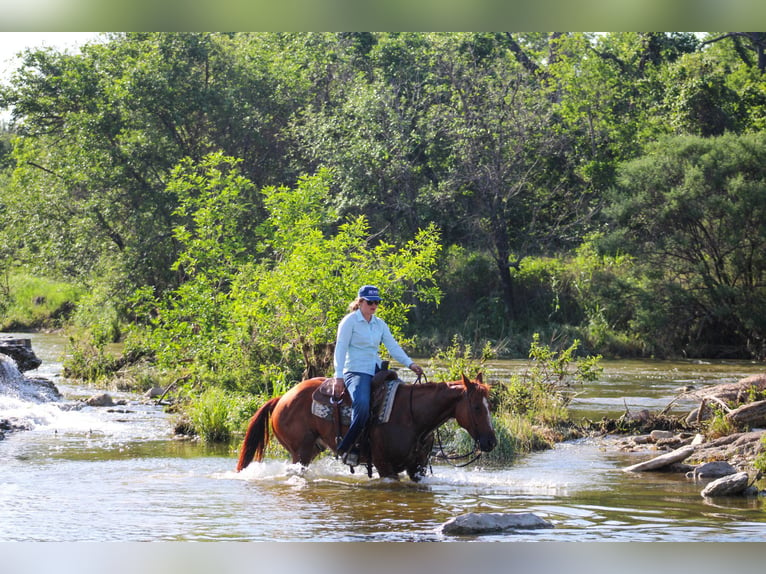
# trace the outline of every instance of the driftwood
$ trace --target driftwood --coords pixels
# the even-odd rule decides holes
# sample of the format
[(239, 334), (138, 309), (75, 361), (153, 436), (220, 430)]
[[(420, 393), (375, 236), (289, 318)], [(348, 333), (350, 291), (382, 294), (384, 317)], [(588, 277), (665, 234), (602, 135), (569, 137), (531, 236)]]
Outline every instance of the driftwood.
[(758, 427), (766, 425), (766, 399), (743, 405), (728, 413), (725, 417), (739, 427)]
[(683, 461), (694, 453), (696, 447), (688, 445), (643, 462), (635, 464), (624, 469), (627, 472), (639, 472), (656, 470), (661, 469), (677, 462)]

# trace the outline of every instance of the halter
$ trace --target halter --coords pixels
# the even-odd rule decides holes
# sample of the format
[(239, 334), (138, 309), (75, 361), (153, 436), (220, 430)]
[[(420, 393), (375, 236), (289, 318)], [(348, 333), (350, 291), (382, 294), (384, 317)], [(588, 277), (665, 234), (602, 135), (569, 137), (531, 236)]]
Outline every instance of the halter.
[[(439, 431), (442, 425), (436, 428), (436, 439), (438, 446), (437, 452), (434, 456), (440, 460), (444, 460), (454, 467), (461, 468), (472, 464), (482, 456), (482, 451), (480, 450), (478, 440), (474, 440), (474, 447), (473, 451), (464, 454), (454, 455), (450, 455), (445, 452)], [(422, 378), (426, 384), (428, 382), (425, 372), (417, 376), (414, 384), (420, 384)], [(414, 421), (414, 412), (412, 406), (412, 393), (410, 393), (410, 415)], [(472, 409), (469, 408), (469, 416), (473, 425), (476, 426)], [(473, 457), (466, 462), (459, 464), (452, 462), (454, 461), (468, 458)], [(468, 389), (466, 389), (466, 397), (468, 394)]]

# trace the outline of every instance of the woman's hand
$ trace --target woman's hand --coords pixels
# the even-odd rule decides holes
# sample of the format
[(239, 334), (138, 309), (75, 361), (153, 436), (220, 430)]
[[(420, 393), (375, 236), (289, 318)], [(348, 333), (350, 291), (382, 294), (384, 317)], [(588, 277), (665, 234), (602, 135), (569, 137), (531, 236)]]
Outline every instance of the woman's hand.
[(413, 362), (413, 363), (409, 365), (409, 369), (419, 376), (423, 375), (423, 370), (420, 366)]

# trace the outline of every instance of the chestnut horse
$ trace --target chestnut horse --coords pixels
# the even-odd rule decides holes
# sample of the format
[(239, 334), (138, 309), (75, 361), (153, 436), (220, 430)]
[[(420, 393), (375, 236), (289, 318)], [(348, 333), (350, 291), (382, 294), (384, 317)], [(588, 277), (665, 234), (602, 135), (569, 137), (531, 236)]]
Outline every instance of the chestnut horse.
[[(388, 423), (371, 423), (369, 431), (370, 452), (362, 449), (360, 462), (374, 465), (380, 477), (393, 478), (404, 470), (413, 481), (418, 481), (425, 473), (431, 453), (434, 430), (453, 417), (471, 435), (482, 452), (490, 452), (497, 442), (491, 419), (488, 398), (489, 389), (479, 374), (475, 381), (471, 381), (464, 374), (461, 381), (443, 383), (399, 384)], [(307, 467), (314, 458), (327, 448), (336, 451), (338, 427), (336, 422), (313, 415), (311, 410), (313, 393), (325, 379), (320, 377), (302, 381), (282, 396), (273, 398), (264, 404), (251, 419), (240, 452), (237, 471), (244, 469), (253, 460), (262, 461), (269, 438), (269, 425), (278, 440), (290, 453), (293, 462)], [(347, 427), (343, 425), (340, 433), (345, 434)]]

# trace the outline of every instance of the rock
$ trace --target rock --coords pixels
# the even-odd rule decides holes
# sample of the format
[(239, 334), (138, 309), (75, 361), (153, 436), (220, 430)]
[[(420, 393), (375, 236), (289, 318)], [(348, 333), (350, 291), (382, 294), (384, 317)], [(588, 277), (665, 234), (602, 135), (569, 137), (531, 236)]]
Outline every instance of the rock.
[(165, 393), (165, 389), (157, 386), (158, 387), (153, 387), (148, 390), (144, 393), (143, 397), (147, 399), (154, 399), (160, 397)]
[(723, 477), (713, 481), (704, 488), (700, 494), (704, 497), (713, 497), (737, 495), (741, 494), (748, 488), (749, 477), (747, 472), (740, 472), (735, 474)]
[(758, 455), (761, 450), (761, 440), (764, 434), (764, 430), (759, 430), (742, 433), (736, 433), (715, 439), (698, 446), (696, 448), (692, 462), (703, 462), (713, 460), (725, 460), (732, 461), (738, 458), (753, 459)]
[(441, 526), (442, 533), (455, 535), (470, 534), (477, 534), (518, 530), (553, 528), (551, 523), (531, 513), (469, 513), (452, 518)]
[(12, 358), (17, 364), (19, 371), (24, 372), (36, 369), (43, 361), (37, 357), (31, 347), (31, 339), (18, 339), (4, 338), (0, 340), (0, 352)]
[(762, 400), (743, 405), (732, 411), (727, 414), (725, 417), (739, 427), (761, 427), (766, 425), (766, 400)]
[(660, 469), (684, 460), (694, 453), (695, 447), (688, 445), (643, 462), (625, 468), (624, 471), (629, 472), (640, 472)]
[(657, 442), (664, 439), (672, 439), (676, 436), (672, 431), (658, 430), (653, 430), (649, 435), (652, 441)]
[(737, 473), (737, 469), (725, 461), (713, 461), (698, 465), (686, 476), (689, 478), (718, 478)]
[(691, 443), (692, 446), (698, 446), (705, 443), (706, 439), (704, 435), (699, 433), (694, 436), (694, 437)]
[(111, 396), (106, 393), (95, 395), (89, 398), (84, 402), (89, 406), (99, 407), (116, 406)]

